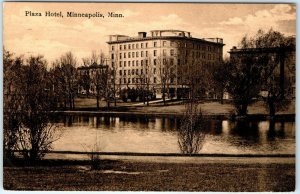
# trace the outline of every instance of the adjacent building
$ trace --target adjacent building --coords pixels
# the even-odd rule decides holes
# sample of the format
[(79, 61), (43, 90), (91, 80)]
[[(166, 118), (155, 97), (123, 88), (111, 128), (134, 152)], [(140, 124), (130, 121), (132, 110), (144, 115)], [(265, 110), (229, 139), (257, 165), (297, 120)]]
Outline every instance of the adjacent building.
[[(230, 59), (239, 59), (246, 55), (250, 55), (254, 57), (259, 55), (266, 54), (272, 57), (276, 66), (276, 67), (273, 73), (278, 77), (279, 83), (277, 83), (281, 85), (283, 92), (284, 90), (284, 83), (287, 78), (291, 84), (292, 90), (291, 97), (295, 99), (296, 93), (296, 58), (296, 40), (294, 36), (290, 37), (287, 38), (291, 41), (290, 42), (288, 46), (281, 45), (277, 47), (263, 48), (247, 48), (239, 49), (236, 47), (234, 47), (229, 51), (230, 55)], [(262, 95), (264, 95), (263, 92), (265, 91), (262, 91)]]
[[(78, 94), (90, 94), (95, 95), (96, 93), (96, 86), (99, 81), (100, 78), (107, 75), (109, 71), (108, 70), (108, 65), (97, 64), (95, 63), (89, 66), (82, 66), (77, 68), (78, 81), (79, 83), (78, 90)], [(89, 88), (88, 90), (86, 89)]]
[(151, 89), (159, 96), (162, 90), (162, 82), (167, 82), (168, 85), (167, 89), (174, 97), (180, 89), (183, 89), (188, 87), (185, 83), (185, 78), (188, 67), (196, 67), (192, 70), (197, 73), (197, 72), (201, 71), (200, 67), (213, 65), (222, 62), (223, 52), (223, 38), (193, 38), (190, 32), (178, 30), (152, 30), (149, 35), (145, 32), (138, 32), (138, 37), (131, 37), (123, 35), (110, 35), (108, 43), (109, 49), (110, 66), (116, 73), (115, 81), (120, 89), (128, 87), (132, 88), (141, 87), (146, 84)]

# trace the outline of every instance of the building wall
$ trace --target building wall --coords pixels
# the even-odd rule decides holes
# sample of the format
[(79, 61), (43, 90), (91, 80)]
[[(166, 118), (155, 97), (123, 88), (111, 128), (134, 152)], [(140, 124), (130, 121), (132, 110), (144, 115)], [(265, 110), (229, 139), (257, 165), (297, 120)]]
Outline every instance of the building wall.
[[(224, 43), (223, 45), (222, 39), (212, 39), (208, 40), (192, 38), (191, 37), (189, 32), (177, 31), (152, 31), (150, 37), (146, 37), (146, 34), (139, 34), (139, 37), (135, 38), (131, 38), (126, 36), (120, 36), (120, 40), (117, 35), (110, 38), (109, 45), (109, 52), (111, 68), (115, 68), (116, 72), (116, 80), (119, 88), (134, 87), (138, 87), (141, 82), (141, 74), (146, 74), (148, 68), (150, 83), (150, 88), (154, 89), (158, 95), (161, 91), (161, 84), (160, 68), (168, 62), (171, 64), (173, 73), (175, 76), (169, 80), (170, 86), (172, 88), (182, 87), (181, 78), (181, 71), (188, 64), (197, 66), (198, 64), (213, 65), (222, 61)], [(147, 63), (149, 66), (145, 67)]]

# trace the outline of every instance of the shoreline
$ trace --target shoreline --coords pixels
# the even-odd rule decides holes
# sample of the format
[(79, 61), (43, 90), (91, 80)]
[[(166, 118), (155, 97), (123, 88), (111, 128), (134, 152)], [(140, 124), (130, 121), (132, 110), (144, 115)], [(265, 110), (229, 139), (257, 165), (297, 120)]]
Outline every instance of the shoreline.
[[(167, 113), (147, 112), (135, 111), (126, 111), (128, 112), (120, 111), (102, 111), (76, 110), (67, 110), (63, 111), (56, 111), (52, 112), (52, 114), (57, 115), (66, 115), (87, 116), (85, 115), (92, 116), (105, 116), (118, 117), (122, 116), (133, 117), (139, 117), (160, 118), (158, 117), (167, 118), (180, 118), (185, 114), (183, 113), (175, 113), (171, 112)], [(219, 114), (215, 114), (205, 113), (207, 114), (203, 114), (204, 118), (222, 120), (229, 120), (227, 119), (235, 120), (233, 119), (240, 120), (244, 119), (255, 120), (266, 120), (270, 119), (281, 120), (295, 121), (296, 117), (296, 114), (287, 113), (285, 114), (278, 114), (273, 118), (269, 118), (271, 117), (267, 114), (249, 114), (245, 117), (239, 117), (237, 116), (233, 117), (228, 113)]]

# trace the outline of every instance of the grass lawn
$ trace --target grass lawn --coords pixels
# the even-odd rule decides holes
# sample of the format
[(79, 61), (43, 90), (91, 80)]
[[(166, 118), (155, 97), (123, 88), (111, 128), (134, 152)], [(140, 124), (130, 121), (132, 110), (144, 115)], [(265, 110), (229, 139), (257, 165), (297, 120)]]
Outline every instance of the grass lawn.
[(245, 164), (215, 163), (189, 164), (190, 163), (159, 163), (128, 161), (107, 160), (102, 162), (102, 170), (90, 170), (88, 164), (76, 162), (71, 164), (68, 162), (61, 162), (57, 166), (54, 162), (49, 165), (25, 166), (4, 167), (4, 188), (11, 190), (75, 190), (116, 191), (258, 191), (293, 191), (295, 188), (295, 164)]
[[(126, 106), (128, 111), (136, 112), (149, 113), (184, 113), (185, 109), (185, 105), (181, 101), (177, 102), (173, 102), (164, 107), (162, 103), (149, 104), (149, 106), (143, 105), (139, 102), (124, 102), (118, 99), (117, 103), (117, 107)], [(234, 105), (227, 103), (222, 104), (218, 102), (203, 102), (199, 104), (201, 109), (204, 114), (229, 114), (234, 111)], [(75, 101), (75, 108), (96, 108), (96, 98), (76, 98)], [(248, 107), (248, 114), (269, 114), (265, 107), (263, 102), (260, 101), (253, 104)], [(295, 114), (295, 101), (293, 101), (286, 110), (280, 111), (276, 114)], [(100, 101), (100, 107), (106, 107), (107, 105), (105, 101)], [(110, 106), (114, 107), (113, 101)], [(139, 106), (134, 106), (135, 104), (139, 104)]]

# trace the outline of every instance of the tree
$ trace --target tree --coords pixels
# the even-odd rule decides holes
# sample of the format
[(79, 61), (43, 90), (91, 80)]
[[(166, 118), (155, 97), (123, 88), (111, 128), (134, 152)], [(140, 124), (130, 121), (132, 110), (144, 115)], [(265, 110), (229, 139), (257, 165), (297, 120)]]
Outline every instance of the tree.
[(3, 100), (4, 104), (3, 111), (3, 131), (4, 139), (3, 144), (4, 152), (4, 156), (8, 158), (13, 158), (14, 156), (13, 150), (17, 149), (18, 139), (17, 135), (19, 127), (21, 126), (20, 110), (21, 110), (22, 97), (20, 89), (21, 87), (20, 83), (22, 83), (22, 72), (23, 58), (21, 57), (14, 58), (12, 53), (4, 49), (3, 54), (3, 81), (4, 91)]
[(180, 127), (178, 131), (178, 142), (180, 149), (182, 153), (191, 155), (199, 152), (203, 146), (205, 137), (204, 126), (204, 119), (200, 109), (198, 109), (198, 105), (196, 103), (192, 102), (186, 105), (186, 111), (180, 124)]
[(226, 89), (228, 85), (229, 66), (230, 62), (229, 59), (228, 59), (223, 62), (215, 65), (213, 68), (212, 72), (213, 86), (214, 90), (217, 95), (218, 99), (219, 97), (220, 99), (221, 104), (223, 104), (223, 96), (226, 91)]
[(237, 114), (243, 116), (247, 115), (247, 109), (249, 105), (253, 102), (254, 97), (258, 97), (261, 87), (261, 73), (262, 69), (261, 62), (263, 60), (264, 56), (257, 57), (253, 54), (247, 54), (240, 56), (237, 60), (236, 58), (232, 59), (228, 65), (229, 69), (228, 80), (228, 84), (226, 89), (232, 98), (234, 106), (235, 106)]
[(157, 60), (158, 70), (160, 81), (162, 96), (164, 105), (166, 105), (166, 94), (167, 92), (167, 97), (170, 98), (170, 86), (171, 84), (174, 80), (176, 76), (174, 66), (174, 59), (172, 58), (162, 57), (158, 57)]
[(62, 79), (63, 79), (62, 86), (64, 90), (63, 90), (65, 94), (65, 108), (67, 103), (68, 102), (70, 109), (75, 109), (75, 97), (77, 93), (77, 72), (76, 68), (77, 60), (73, 54), (72, 52), (68, 52), (66, 53), (60, 57), (60, 67)]
[(21, 106), (19, 115), (21, 119), (20, 125), (18, 128), (17, 139), (18, 137), (18, 148), (22, 150), (22, 153), (25, 159), (32, 161), (34, 161), (43, 157), (46, 151), (50, 149), (53, 142), (59, 138), (56, 132), (56, 127), (52, 124), (50, 124), (50, 113), (53, 108), (53, 98), (51, 90), (51, 85), (49, 81), (49, 75), (46, 68), (46, 62), (41, 55), (36, 57), (31, 56), (27, 61), (27, 65), (22, 66), (23, 70), (22, 74), (22, 82), (18, 83), (23, 87), (20, 87), (20, 91), (22, 98)]
[(92, 80), (89, 74), (89, 72), (85, 72), (84, 74), (80, 75), (79, 76), (78, 85), (82, 87), (83, 87), (83, 88), (86, 92), (86, 97), (88, 97), (89, 96), (91, 84)]
[(288, 99), (291, 93), (291, 83), (284, 75), (286, 70), (283, 66), (286, 51), (293, 51), (294, 47), (292, 38), (287, 38), (279, 32), (274, 31), (271, 29), (266, 33), (260, 29), (255, 36), (249, 38), (245, 35), (240, 42), (240, 47), (246, 50), (252, 49), (251, 52), (245, 52), (237, 56), (239, 57), (231, 57), (229, 79), (229, 83), (227, 87), (228, 92), (232, 97), (238, 114), (243, 115), (247, 115), (247, 106), (253, 102), (253, 98), (258, 97), (260, 92), (264, 89), (267, 93), (267, 96), (263, 96), (266, 106), (269, 110), (271, 116), (274, 116), (276, 111), (286, 107), (291, 102)]

